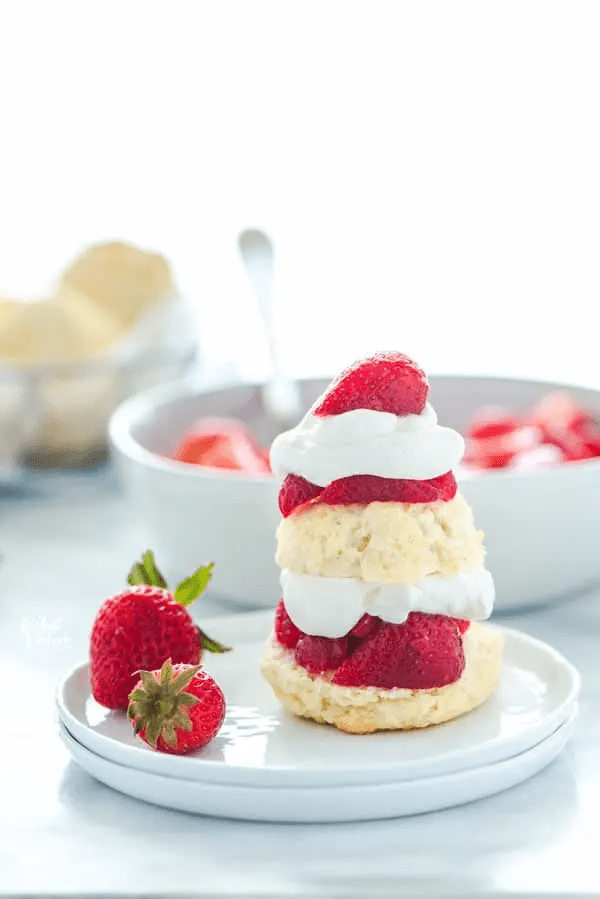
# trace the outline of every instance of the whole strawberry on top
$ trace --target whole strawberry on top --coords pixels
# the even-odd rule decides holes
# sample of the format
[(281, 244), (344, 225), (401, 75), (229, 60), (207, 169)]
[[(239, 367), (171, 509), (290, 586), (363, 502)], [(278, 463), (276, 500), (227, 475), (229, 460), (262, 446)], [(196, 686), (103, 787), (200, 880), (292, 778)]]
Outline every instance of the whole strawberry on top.
[(216, 736), (224, 720), (226, 708), (223, 692), (215, 681), (197, 665), (172, 664), (171, 659), (167, 659), (159, 670), (151, 671), (140, 671), (138, 681), (130, 696), (127, 717), (134, 723), (134, 733), (155, 750), (174, 754), (183, 754), (204, 747)]
[(135, 563), (128, 576), (129, 588), (105, 601), (96, 615), (90, 637), (90, 674), (92, 693), (97, 702), (110, 709), (127, 709), (130, 695), (138, 679), (140, 670), (151, 671), (159, 669), (169, 657), (173, 663), (197, 665), (200, 661), (203, 649), (213, 652), (226, 652), (228, 648), (207, 636), (194, 622), (186, 607), (204, 591), (212, 576), (213, 564), (201, 567), (170, 592), (165, 580), (156, 566), (152, 552), (148, 551), (143, 556), (141, 562)]

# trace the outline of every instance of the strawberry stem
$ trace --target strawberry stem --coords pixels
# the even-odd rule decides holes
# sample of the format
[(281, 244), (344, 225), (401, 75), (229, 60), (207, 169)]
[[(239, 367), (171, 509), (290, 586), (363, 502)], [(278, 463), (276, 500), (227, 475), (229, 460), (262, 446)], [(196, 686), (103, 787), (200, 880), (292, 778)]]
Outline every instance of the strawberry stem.
[(213, 653), (225, 653), (231, 651), (232, 648), (225, 645), (211, 638), (199, 627), (197, 627), (202, 648)]
[(142, 561), (134, 563), (129, 573), (127, 580), (130, 585), (146, 585), (157, 586), (166, 589), (167, 583), (157, 567), (155, 561), (152, 551), (149, 550), (142, 554)]
[(140, 671), (141, 685), (130, 694), (127, 715), (128, 719), (133, 722), (135, 735), (145, 729), (147, 743), (156, 749), (159, 736), (170, 746), (174, 748), (177, 744), (176, 727), (188, 731), (193, 727), (186, 708), (198, 703), (198, 697), (184, 691), (199, 669), (199, 665), (191, 666), (176, 675), (170, 658), (164, 663), (159, 673)]

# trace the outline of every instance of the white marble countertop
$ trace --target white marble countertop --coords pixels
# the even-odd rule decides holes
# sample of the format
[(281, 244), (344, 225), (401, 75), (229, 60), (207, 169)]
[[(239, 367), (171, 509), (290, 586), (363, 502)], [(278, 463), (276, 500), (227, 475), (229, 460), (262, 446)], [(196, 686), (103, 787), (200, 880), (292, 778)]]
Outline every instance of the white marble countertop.
[[(110, 469), (72, 476), (38, 475), (0, 496), (0, 669), (3, 677), (5, 722), (0, 771), (0, 896), (313, 897), (392, 896), (600, 896), (600, 590), (554, 607), (502, 618), (504, 622), (552, 643), (580, 668), (583, 679), (580, 719), (573, 740), (553, 764), (527, 782), (500, 795), (447, 811), (389, 821), (336, 825), (277, 825), (217, 820), (160, 809), (126, 797), (97, 782), (71, 761), (58, 736), (53, 689), (64, 672), (86, 656), (89, 628), (100, 601), (116, 589), (120, 575), (144, 546), (144, 535), (125, 506)], [(207, 597), (205, 614), (225, 611)]]

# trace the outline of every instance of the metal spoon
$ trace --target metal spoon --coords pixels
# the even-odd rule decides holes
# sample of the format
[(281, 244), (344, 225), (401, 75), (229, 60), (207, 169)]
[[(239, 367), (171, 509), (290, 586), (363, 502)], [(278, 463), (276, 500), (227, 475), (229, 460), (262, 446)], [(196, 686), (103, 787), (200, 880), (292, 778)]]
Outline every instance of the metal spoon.
[(284, 374), (280, 363), (275, 332), (273, 290), (273, 268), (274, 252), (272, 242), (264, 232), (253, 228), (240, 233), (238, 240), (238, 246), (259, 305), (270, 358), (270, 371), (269, 376), (263, 388), (263, 401), (265, 408), (281, 430), (287, 429), (297, 423), (302, 413), (302, 404), (298, 384)]

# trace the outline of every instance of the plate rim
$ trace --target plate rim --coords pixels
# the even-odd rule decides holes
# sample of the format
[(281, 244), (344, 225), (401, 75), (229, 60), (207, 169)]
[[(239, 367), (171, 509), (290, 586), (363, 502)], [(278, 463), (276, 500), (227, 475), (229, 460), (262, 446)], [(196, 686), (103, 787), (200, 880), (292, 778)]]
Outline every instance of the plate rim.
[[(572, 736), (579, 712), (576, 706), (568, 719), (552, 734), (518, 755), (492, 764), (435, 777), (389, 784), (377, 783), (369, 785), (355, 784), (311, 788), (295, 787), (266, 787), (195, 782), (190, 791), (189, 781), (135, 769), (136, 782), (156, 787), (161, 786), (166, 790), (183, 788), (195, 801), (182, 804), (180, 799), (170, 803), (149, 797), (147, 786), (143, 791), (145, 795), (116, 786), (106, 779), (107, 771), (126, 778), (131, 769), (95, 753), (73, 737), (64, 724), (60, 724), (60, 737), (72, 760), (97, 780), (124, 795), (163, 807), (216, 817), (283, 823), (327, 823), (402, 817), (440, 810), (487, 798), (518, 785), (546, 768), (562, 751)], [(385, 803), (391, 797), (403, 806), (364, 813), (365, 800), (371, 798)], [(310, 807), (325, 810), (321, 815), (298, 815), (297, 804), (309, 799)], [(361, 812), (338, 814), (345, 801), (350, 799)], [(415, 802), (419, 790), (426, 790), (430, 798), (434, 793), (437, 798), (424, 803)], [(335, 801), (314, 803), (313, 798), (319, 793)], [(454, 788), (454, 796), (441, 800), (444, 788)], [(262, 812), (247, 813), (249, 799), (251, 806), (255, 801)], [(295, 815), (280, 812), (281, 804), (295, 808)], [(263, 814), (268, 803), (267, 799), (276, 810), (275, 814)], [(224, 799), (235, 799), (228, 811), (223, 808)], [(89, 760), (96, 766), (93, 773), (85, 762)], [(464, 796), (456, 796), (456, 788), (465, 790)], [(200, 796), (204, 802), (204, 808), (197, 807)], [(474, 781), (480, 785), (473, 791)], [(498, 776), (502, 781), (500, 786), (497, 782)]]

